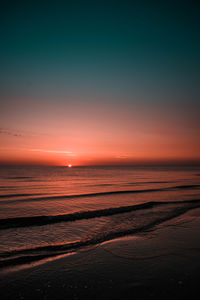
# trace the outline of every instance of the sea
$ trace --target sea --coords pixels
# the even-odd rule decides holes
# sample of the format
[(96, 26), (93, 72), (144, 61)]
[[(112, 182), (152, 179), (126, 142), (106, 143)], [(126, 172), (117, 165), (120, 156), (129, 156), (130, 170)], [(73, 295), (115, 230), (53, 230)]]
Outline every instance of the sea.
[(34, 263), (39, 263), (49, 258), (53, 259), (60, 256), (83, 250), (120, 237), (153, 231), (158, 225), (184, 214), (188, 211), (200, 207), (200, 167), (189, 166), (185, 167), (181, 166), (161, 166), (91, 167), (1, 167), (0, 172), (0, 269), (6, 270)]

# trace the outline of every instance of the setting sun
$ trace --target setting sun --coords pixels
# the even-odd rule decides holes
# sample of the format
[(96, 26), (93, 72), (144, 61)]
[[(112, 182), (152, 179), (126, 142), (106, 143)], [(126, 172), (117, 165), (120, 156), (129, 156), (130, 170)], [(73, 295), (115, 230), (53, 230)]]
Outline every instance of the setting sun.
[(68, 164), (68, 167), (71, 168), (73, 166), (70, 164)]

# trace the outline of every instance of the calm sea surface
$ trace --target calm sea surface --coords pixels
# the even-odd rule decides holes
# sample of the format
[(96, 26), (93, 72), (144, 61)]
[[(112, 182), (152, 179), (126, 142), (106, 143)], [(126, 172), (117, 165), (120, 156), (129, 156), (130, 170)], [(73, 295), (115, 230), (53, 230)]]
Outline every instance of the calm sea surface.
[(19, 167), (21, 168), (0, 168), (0, 268), (39, 260), (43, 258), (63, 254), (99, 244), (104, 241), (130, 234), (138, 234), (153, 228), (159, 224), (182, 214), (191, 209), (200, 207), (200, 168), (184, 167), (177, 168), (173, 167), (139, 167), (74, 167), (70, 168), (64, 167)]

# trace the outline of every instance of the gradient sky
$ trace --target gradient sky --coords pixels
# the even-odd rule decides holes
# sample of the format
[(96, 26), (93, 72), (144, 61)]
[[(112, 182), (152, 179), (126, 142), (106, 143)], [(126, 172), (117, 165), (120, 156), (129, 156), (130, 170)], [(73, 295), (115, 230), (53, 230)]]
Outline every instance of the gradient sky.
[(0, 164), (24, 164), (65, 165), (126, 164), (152, 162), (173, 161), (177, 162), (200, 161), (200, 99), (200, 2), (187, 1), (151, 1), (4, 1), (0, 8), (0, 132)]

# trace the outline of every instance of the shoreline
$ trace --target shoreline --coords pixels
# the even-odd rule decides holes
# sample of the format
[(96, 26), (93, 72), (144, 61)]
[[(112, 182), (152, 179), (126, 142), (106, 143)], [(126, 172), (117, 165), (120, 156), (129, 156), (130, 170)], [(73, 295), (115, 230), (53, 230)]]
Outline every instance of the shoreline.
[(9, 273), (1, 274), (0, 287), (2, 300), (11, 299), (113, 299), (119, 299), (123, 297), (126, 299), (141, 299), (141, 297), (156, 298), (180, 297), (187, 294), (188, 296), (198, 291), (198, 280), (200, 268), (200, 242), (198, 239), (200, 224), (200, 209), (193, 209), (185, 214), (174, 219), (157, 226), (156, 229), (139, 234), (124, 237), (105, 242), (91, 248), (55, 258), (43, 263), (39, 263), (30, 267), (23, 268)]

